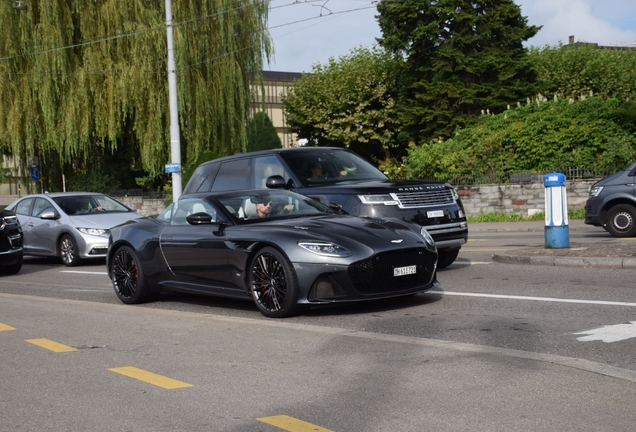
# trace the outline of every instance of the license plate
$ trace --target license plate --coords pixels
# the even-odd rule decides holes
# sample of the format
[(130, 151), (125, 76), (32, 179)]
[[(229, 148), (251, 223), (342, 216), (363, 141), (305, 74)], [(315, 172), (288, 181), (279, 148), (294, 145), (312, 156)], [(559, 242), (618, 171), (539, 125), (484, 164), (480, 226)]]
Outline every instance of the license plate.
[(410, 266), (402, 267), (398, 268), (394, 268), (394, 275), (395, 277), (400, 276), (412, 274), (416, 274), (416, 267), (417, 266), (414, 265)]
[(434, 211), (427, 211), (427, 217), (429, 218), (440, 217), (444, 216), (444, 211), (442, 210), (438, 210)]

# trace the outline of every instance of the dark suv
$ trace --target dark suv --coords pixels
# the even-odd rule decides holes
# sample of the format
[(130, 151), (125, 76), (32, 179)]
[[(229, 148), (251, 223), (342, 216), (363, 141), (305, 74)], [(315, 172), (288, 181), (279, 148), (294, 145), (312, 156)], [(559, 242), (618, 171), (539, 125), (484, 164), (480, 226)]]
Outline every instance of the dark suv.
[(353, 152), (340, 148), (316, 147), (304, 147), (237, 154), (203, 163), (196, 169), (184, 190), (183, 195), (213, 191), (282, 187), (306, 195), (332, 207), (340, 209), (351, 215), (374, 218), (392, 217), (415, 222), (426, 227), (436, 243), (439, 255), (438, 268), (445, 268), (454, 262), (462, 245), (466, 243), (468, 234), (466, 219), (462, 204), (455, 190), (448, 183), (416, 180), (390, 180), (382, 172)]
[(14, 274), (21, 270), (23, 259), (23, 235), (21, 227), (17, 218), (14, 212), (6, 210), (0, 210), (0, 274)]
[(633, 237), (636, 233), (636, 161), (625, 170), (604, 178), (593, 185), (590, 190), (590, 194), (585, 206), (585, 224), (604, 227), (613, 237)]

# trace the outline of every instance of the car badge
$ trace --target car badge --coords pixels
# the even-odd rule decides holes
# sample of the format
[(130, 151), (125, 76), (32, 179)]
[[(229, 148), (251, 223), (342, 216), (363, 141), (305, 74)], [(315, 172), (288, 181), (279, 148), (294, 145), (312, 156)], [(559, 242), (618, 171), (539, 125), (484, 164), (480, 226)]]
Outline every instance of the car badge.
[(402, 239), (398, 239), (394, 240), (391, 240), (392, 243), (400, 243), (404, 240)]

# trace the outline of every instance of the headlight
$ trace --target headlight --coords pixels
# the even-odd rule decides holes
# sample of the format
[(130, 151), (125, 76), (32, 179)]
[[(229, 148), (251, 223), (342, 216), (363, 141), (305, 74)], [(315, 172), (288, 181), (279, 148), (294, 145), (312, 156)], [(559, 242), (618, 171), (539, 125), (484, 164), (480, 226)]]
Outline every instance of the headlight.
[(590, 197), (596, 197), (599, 195), (603, 188), (603, 186), (595, 186), (591, 187), (589, 194)]
[(308, 242), (299, 242), (298, 245), (303, 248), (311, 252), (321, 256), (338, 257), (344, 258), (353, 255), (343, 247), (334, 243), (326, 242)]
[(428, 249), (432, 250), (436, 250), (435, 242), (434, 241), (432, 237), (424, 227), (422, 227), (420, 231), (421, 235), (424, 237), (425, 243)]
[(454, 188), (451, 188), (452, 193), (453, 197), (456, 200), (454, 201), (459, 201), (459, 196), (457, 192)]
[(398, 204), (396, 200), (390, 195), (386, 194), (387, 195), (358, 195), (358, 197), (362, 202), (363, 204), (367, 204), (374, 205), (372, 204), (394, 205)]
[(77, 228), (81, 233), (90, 235), (99, 236), (110, 233), (108, 229), (88, 228)]

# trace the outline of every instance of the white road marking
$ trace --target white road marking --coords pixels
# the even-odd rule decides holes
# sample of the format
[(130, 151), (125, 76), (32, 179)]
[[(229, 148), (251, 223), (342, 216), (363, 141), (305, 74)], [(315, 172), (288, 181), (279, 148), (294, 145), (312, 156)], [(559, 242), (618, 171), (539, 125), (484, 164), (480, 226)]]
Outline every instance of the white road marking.
[(572, 303), (583, 304), (604, 305), (621, 306), (636, 307), (636, 303), (591, 300), (571, 299), (552, 298), (542, 297), (516, 296), (502, 295), (492, 294), (470, 293), (439, 291), (427, 291), (428, 294), (433, 294), (455, 296), (481, 297), (488, 298), (519, 300), (525, 300), (549, 302)]
[(68, 273), (87, 274), (106, 275), (107, 275), (107, 272), (100, 272), (82, 271), (65, 270), (61, 270), (60, 272), (64, 273)]
[(455, 262), (450, 266), (460, 266), (479, 265), (487, 265), (492, 263), (490, 262), (465, 262), (461, 261), (459, 262)]
[(620, 341), (636, 337), (636, 321), (622, 324), (605, 326), (600, 328), (574, 333), (576, 335), (588, 335), (576, 339), (580, 341), (594, 341), (599, 340), (608, 343)]

